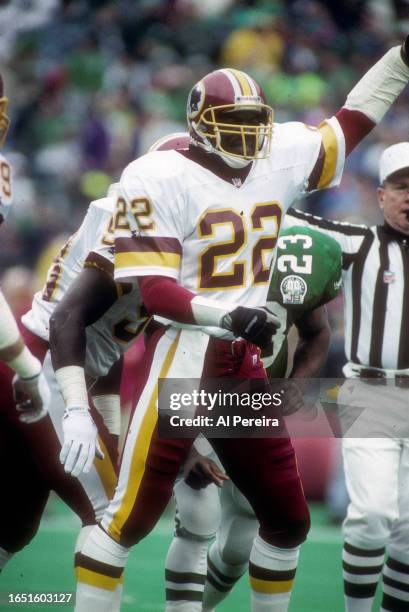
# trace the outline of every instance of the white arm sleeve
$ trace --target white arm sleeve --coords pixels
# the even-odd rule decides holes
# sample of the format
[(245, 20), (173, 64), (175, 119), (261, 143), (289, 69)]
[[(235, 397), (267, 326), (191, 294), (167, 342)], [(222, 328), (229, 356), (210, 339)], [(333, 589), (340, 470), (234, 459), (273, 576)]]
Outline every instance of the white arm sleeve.
[(351, 110), (356, 110), (362, 112), (369, 118), (376, 123), (380, 122), (384, 115), (390, 107), (409, 81), (409, 67), (403, 62), (399, 45), (389, 50), (360, 80), (351, 91), (347, 98), (344, 108)]

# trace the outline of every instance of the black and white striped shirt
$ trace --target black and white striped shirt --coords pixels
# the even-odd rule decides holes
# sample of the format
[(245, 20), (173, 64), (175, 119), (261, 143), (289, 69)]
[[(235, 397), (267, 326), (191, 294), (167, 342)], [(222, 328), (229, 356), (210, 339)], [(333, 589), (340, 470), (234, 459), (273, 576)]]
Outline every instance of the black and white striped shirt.
[(303, 224), (308, 223), (332, 237), (340, 244), (343, 254), (344, 310), (345, 326), (345, 350), (348, 361), (364, 366), (392, 370), (409, 369), (409, 237), (399, 234), (386, 226), (365, 226), (327, 220), (290, 208), (291, 224)]

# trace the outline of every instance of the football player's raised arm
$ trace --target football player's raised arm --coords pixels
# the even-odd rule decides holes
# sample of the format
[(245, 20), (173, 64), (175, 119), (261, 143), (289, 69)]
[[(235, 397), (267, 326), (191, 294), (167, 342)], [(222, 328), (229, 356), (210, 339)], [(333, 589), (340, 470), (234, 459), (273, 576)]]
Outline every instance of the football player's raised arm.
[(358, 82), (349, 93), (343, 107), (330, 119), (323, 122), (318, 128), (322, 135), (322, 145), (309, 179), (309, 191), (319, 188), (329, 187), (338, 183), (334, 178), (340, 175), (344, 160), (359, 143), (381, 120), (390, 107), (409, 81), (409, 36), (402, 45), (391, 48)]
[(297, 226), (306, 227), (311, 226), (335, 240), (341, 248), (346, 267), (348, 262), (352, 262), (358, 255), (363, 247), (367, 245), (368, 242), (372, 240), (370, 230), (366, 225), (353, 224), (326, 219), (313, 214), (290, 207), (284, 221), (288, 227), (293, 226)]
[(346, 154), (347, 156), (352, 150), (373, 127), (380, 122), (387, 111), (407, 84), (409, 80), (409, 37), (407, 37), (402, 46), (397, 46), (390, 49), (360, 80), (350, 92), (344, 105), (336, 115), (345, 136)]

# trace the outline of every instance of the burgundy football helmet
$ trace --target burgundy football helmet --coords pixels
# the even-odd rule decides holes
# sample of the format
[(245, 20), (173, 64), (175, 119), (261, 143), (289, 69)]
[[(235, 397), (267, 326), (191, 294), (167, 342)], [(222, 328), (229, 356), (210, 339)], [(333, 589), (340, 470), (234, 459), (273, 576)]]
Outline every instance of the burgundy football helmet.
[(226, 68), (214, 71), (207, 75), (193, 87), (188, 97), (187, 108), (187, 120), (191, 138), (199, 146), (222, 157), (228, 164), (236, 167), (248, 164), (251, 160), (265, 158), (270, 154), (273, 125), (273, 110), (267, 103), (264, 93), (258, 83), (243, 71)]
[(189, 147), (190, 137), (188, 133), (184, 132), (176, 132), (162, 137), (153, 143), (149, 149), (149, 152), (156, 151), (175, 150), (186, 149)]
[(8, 99), (4, 94), (3, 80), (0, 74), (0, 149), (4, 145), (10, 122), (10, 121), (7, 115)]

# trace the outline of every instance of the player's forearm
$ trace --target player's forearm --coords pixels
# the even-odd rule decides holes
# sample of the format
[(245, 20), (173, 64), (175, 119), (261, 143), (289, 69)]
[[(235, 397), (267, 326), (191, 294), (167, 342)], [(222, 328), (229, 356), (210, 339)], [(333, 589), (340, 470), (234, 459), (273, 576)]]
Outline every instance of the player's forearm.
[(335, 115), (339, 122), (344, 133), (346, 148), (346, 156), (361, 141), (382, 118), (409, 81), (409, 67), (405, 55), (403, 56), (399, 45), (389, 50), (360, 80), (350, 92), (342, 109)]
[(4, 362), (16, 372), (21, 378), (26, 379), (31, 378), (38, 375), (41, 369), (41, 365), (38, 359), (34, 357), (25, 345), (20, 335), (16, 321), (12, 312), (1, 291), (0, 292), (0, 319), (1, 323), (0, 330), (0, 360)]
[(52, 362), (54, 370), (68, 366), (77, 366), (84, 367), (86, 351), (86, 322), (80, 307), (74, 310), (70, 309), (63, 300), (56, 308), (50, 320), (50, 347)]
[(63, 301), (55, 311), (50, 321), (50, 349), (52, 362), (58, 384), (66, 406), (88, 406), (88, 398), (85, 374), (86, 337), (84, 320), (74, 313), (70, 314)]
[(290, 376), (292, 378), (303, 378), (305, 379), (317, 377), (325, 363), (329, 349), (330, 339), (330, 330), (327, 325), (319, 330), (301, 339), (298, 345), (294, 356), (293, 367)]
[(201, 297), (179, 285), (175, 280), (167, 277), (146, 276), (138, 278), (142, 300), (149, 314), (162, 316), (174, 321), (187, 324), (194, 324), (202, 326), (212, 326), (221, 327), (223, 317), (237, 306), (235, 304)]
[(179, 285), (172, 279), (165, 277), (141, 277), (139, 281), (142, 299), (150, 315), (160, 315), (174, 321), (206, 327), (219, 327), (230, 331), (236, 337), (241, 337), (255, 344), (261, 348), (265, 348), (271, 346), (271, 339), (279, 326), (278, 319), (271, 313), (261, 308), (247, 308), (231, 303), (206, 298), (196, 295)]

